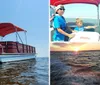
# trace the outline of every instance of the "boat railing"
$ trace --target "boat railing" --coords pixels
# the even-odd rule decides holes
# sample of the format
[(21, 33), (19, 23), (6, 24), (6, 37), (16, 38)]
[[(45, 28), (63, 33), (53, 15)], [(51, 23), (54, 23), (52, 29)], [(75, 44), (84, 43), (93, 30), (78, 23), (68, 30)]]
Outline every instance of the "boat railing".
[(35, 47), (29, 45), (18, 43), (20, 42), (8, 41), (2, 41), (4, 42), (0, 42), (1, 46), (0, 47), (0, 54), (5, 53), (35, 53), (36, 51), (35, 52)]
[(2, 50), (1, 54), (2, 53), (4, 53), (4, 45), (3, 47), (0, 43), (0, 47)]

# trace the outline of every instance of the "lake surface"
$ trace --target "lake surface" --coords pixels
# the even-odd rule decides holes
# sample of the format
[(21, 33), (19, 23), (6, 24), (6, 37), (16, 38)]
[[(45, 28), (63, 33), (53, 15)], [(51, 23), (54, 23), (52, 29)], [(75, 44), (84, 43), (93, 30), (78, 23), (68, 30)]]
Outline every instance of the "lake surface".
[(0, 66), (0, 85), (48, 85), (48, 58), (46, 57), (39, 57), (35, 59), (26, 60), (22, 61), (18, 61), (14, 62), (4, 63), (1, 65)]
[(50, 69), (51, 67), (51, 85), (100, 85), (100, 51), (85, 51), (83, 52), (57, 52), (59, 53), (55, 52), (51, 53), (51, 58), (50, 60), (51, 64)]

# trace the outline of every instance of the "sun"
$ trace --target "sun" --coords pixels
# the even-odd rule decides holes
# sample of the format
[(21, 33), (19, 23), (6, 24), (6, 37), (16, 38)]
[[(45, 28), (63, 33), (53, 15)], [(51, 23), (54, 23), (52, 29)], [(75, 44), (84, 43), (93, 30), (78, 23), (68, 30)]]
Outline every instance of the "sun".
[(75, 46), (74, 51), (78, 52), (80, 50), (78, 49), (80, 48), (76, 47)]

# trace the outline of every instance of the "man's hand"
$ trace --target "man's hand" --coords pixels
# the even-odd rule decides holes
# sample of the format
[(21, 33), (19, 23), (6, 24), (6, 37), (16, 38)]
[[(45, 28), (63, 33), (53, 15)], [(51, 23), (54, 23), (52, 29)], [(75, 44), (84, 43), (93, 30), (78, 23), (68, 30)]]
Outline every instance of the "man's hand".
[(76, 35), (74, 34), (68, 34), (69, 39), (70, 38), (72, 38)]

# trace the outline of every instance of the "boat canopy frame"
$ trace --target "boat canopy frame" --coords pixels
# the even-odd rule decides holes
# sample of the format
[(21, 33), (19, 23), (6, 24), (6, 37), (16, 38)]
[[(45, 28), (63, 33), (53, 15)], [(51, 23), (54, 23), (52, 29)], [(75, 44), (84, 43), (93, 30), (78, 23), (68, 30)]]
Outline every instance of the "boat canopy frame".
[(16, 42), (18, 42), (18, 36), (20, 40), (23, 45), (23, 42), (18, 32), (19, 32), (23, 31), (25, 35), (26, 46), (27, 44), (27, 38), (26, 33), (27, 31), (11, 23), (0, 23), (0, 35), (2, 38), (1, 39), (2, 41), (4, 37), (9, 34), (14, 33), (15, 33), (16, 38)]

